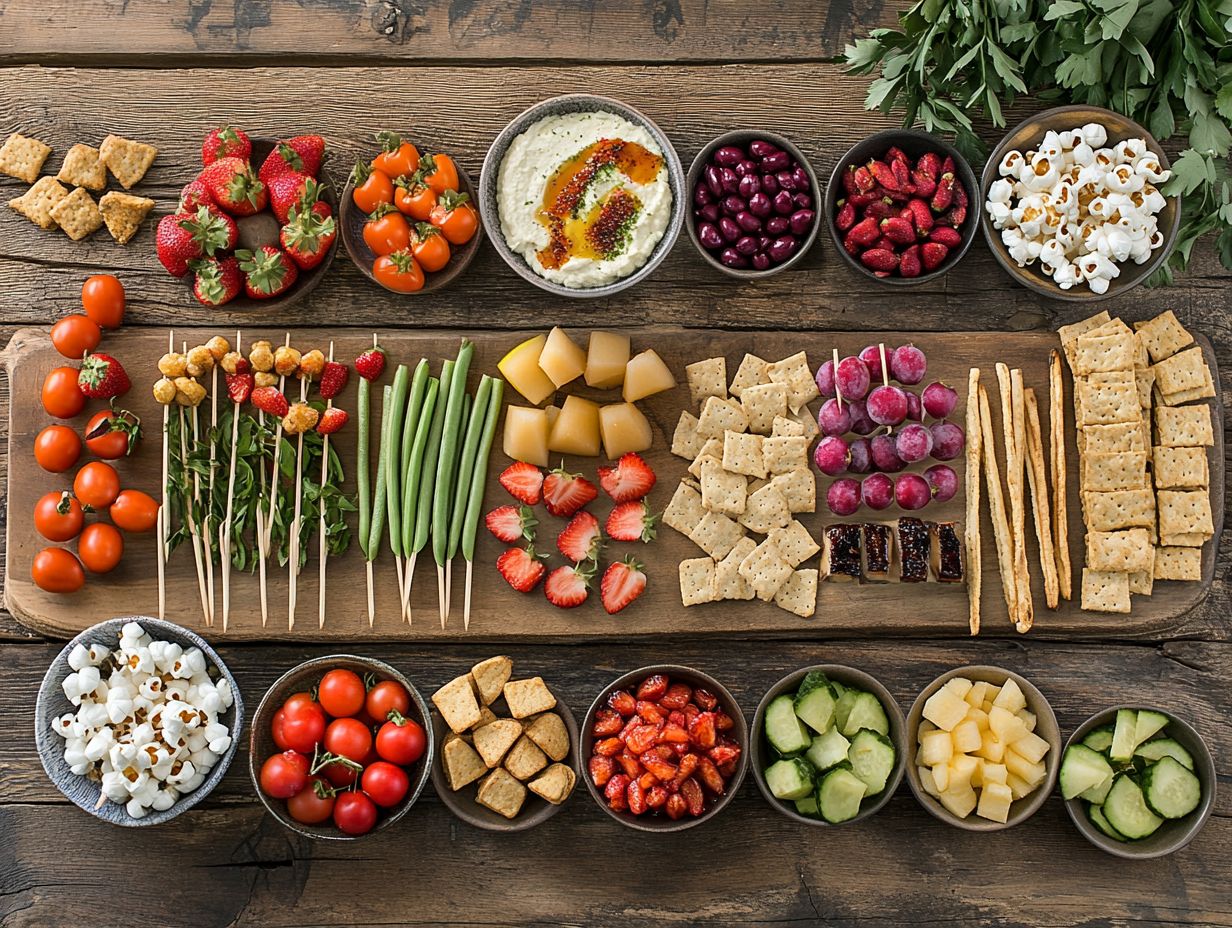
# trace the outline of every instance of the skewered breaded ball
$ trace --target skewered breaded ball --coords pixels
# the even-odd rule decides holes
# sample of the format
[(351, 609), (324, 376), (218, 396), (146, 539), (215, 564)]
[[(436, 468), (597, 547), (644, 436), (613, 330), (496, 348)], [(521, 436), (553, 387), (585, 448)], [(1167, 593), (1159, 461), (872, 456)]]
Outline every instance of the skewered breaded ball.
[(196, 381), (188, 377), (177, 377), (174, 382), (176, 390), (175, 402), (183, 406), (197, 406), (206, 398), (206, 389)]
[(163, 377), (156, 381), (153, 385), (153, 395), (157, 402), (163, 405), (168, 405), (175, 401), (177, 393), (175, 383), (170, 379)]
[(237, 374), (241, 362), (248, 363), (239, 352), (231, 351), (224, 355), (218, 364), (226, 374)]
[(301, 356), (297, 377), (311, 381), (318, 379), (323, 371), (326, 360), (324, 355), (319, 349), (313, 349)]
[(214, 336), (207, 341), (205, 346), (210, 352), (216, 362), (221, 360), (231, 349), (229, 341), (225, 338), (221, 336)]
[(283, 418), (282, 423), (284, 432), (289, 435), (296, 435), (310, 430), (316, 426), (319, 418), (318, 412), (306, 403), (297, 402), (291, 405), (287, 413)]
[(268, 371), (257, 371), (254, 376), (254, 385), (257, 387), (275, 386), (278, 381), (278, 376)]
[(192, 377), (202, 376), (214, 369), (215, 359), (212, 352), (207, 346), (202, 345), (191, 348), (188, 352), (186, 358), (187, 363), (186, 370), (187, 374)]
[(250, 350), (249, 360), (255, 372), (266, 372), (273, 369), (275, 361), (273, 350), (270, 342), (266, 340), (260, 340), (253, 343)]
[(283, 376), (288, 376), (296, 372), (301, 362), (301, 354), (298, 350), (288, 346), (279, 346), (274, 353), (274, 371)]
[(187, 362), (185, 355), (178, 352), (170, 352), (163, 355), (158, 362), (158, 369), (165, 377), (172, 378), (184, 376), (186, 372)]

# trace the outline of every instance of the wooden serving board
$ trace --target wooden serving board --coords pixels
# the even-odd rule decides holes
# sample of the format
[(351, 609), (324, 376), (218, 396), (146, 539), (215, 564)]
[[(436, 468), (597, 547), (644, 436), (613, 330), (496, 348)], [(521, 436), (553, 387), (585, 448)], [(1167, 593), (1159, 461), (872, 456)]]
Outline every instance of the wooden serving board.
[[(296, 627), (288, 631), (286, 570), (270, 564), (270, 622), (261, 627), (257, 575), (233, 573), (229, 640), (289, 639), (330, 642), (398, 640), (550, 640), (624, 638), (663, 634), (764, 636), (815, 633), (818, 637), (954, 635), (967, 632), (966, 589), (961, 585), (821, 584), (816, 616), (806, 620), (761, 602), (725, 602), (684, 609), (679, 598), (677, 563), (699, 553), (690, 541), (664, 526), (650, 546), (609, 543), (606, 554), (617, 559), (630, 551), (646, 562), (650, 585), (641, 600), (617, 616), (606, 615), (596, 592), (580, 609), (560, 610), (547, 603), (540, 588), (527, 596), (513, 592), (493, 567), (503, 545), (481, 528), (474, 569), (474, 605), (469, 633), (462, 630), (462, 558), (453, 567), (453, 613), (445, 630), (438, 623), (436, 572), (428, 548), (420, 559), (413, 589), (413, 626), (400, 622), (394, 562), (386, 547), (375, 564), (377, 616), (374, 628), (368, 628), (363, 558), (357, 546), (328, 564), (328, 622), (319, 631), (316, 542), (300, 578)], [(48, 475), (33, 462), (35, 435), (50, 422), (39, 400), (45, 372), (62, 363), (43, 328), (17, 332), (5, 352), (11, 385), (5, 602), (19, 621), (44, 634), (67, 637), (106, 617), (157, 611), (156, 547), (153, 535), (130, 536), (123, 563), (107, 577), (91, 578), (82, 592), (68, 596), (43, 593), (29, 579), (32, 559), (45, 543), (33, 528), (31, 513), (41, 494), (70, 486), (72, 474)], [(731, 376), (746, 350), (773, 361), (805, 348), (814, 366), (838, 348), (841, 355), (854, 354), (872, 340), (894, 346), (911, 340), (928, 354), (928, 380), (943, 379), (960, 391), (955, 420), (962, 424), (968, 368), (980, 365), (999, 421), (994, 365), (998, 360), (1020, 368), (1046, 408), (1048, 354), (1059, 343), (1053, 333), (853, 333), (731, 332), (653, 327), (631, 330), (634, 351), (656, 348), (680, 379), (680, 387), (639, 403), (653, 425), (655, 442), (647, 457), (659, 476), (649, 501), (656, 511), (664, 509), (688, 463), (668, 452), (680, 409), (690, 406), (683, 365), (704, 358), (725, 354)], [(1075, 599), (1052, 613), (1045, 608), (1035, 540), (1028, 515), (1029, 556), (1036, 607), (1035, 635), (1129, 637), (1166, 629), (1206, 595), (1214, 573), (1215, 543), (1205, 545), (1202, 582), (1158, 582), (1151, 597), (1134, 597), (1130, 616), (1082, 612), (1077, 606), (1083, 550), (1071, 398), (1067, 382), (1066, 406), (1070, 541)], [(168, 339), (166, 330), (130, 330), (108, 335), (104, 348), (123, 362), (135, 384), (123, 403), (143, 418), (148, 436), (134, 457), (119, 463), (123, 483), (158, 495), (160, 409), (149, 392)], [(392, 366), (429, 357), (437, 374), (441, 359), (455, 356), (462, 334), (477, 342), (471, 388), (481, 372), (493, 373), (502, 354), (532, 332), (398, 331), (379, 336), (391, 359), (383, 383), (392, 377)], [(200, 630), (203, 623), (191, 546), (179, 547), (168, 564), (167, 618)], [(993, 540), (985, 503), (983, 521), (983, 634), (1012, 635), (1000, 589)], [(371, 331), (296, 329), (291, 343), (304, 351), (334, 341), (338, 357), (349, 360), (371, 342)], [(1223, 510), (1223, 434), (1218, 427), (1210, 458), (1215, 537), (1220, 538)], [(553, 543), (564, 523), (538, 506), (540, 552), (552, 552), (551, 567), (563, 562)], [(355, 419), (334, 439), (347, 470), (346, 492), (354, 493)], [(494, 478), (507, 465), (497, 435), (484, 511), (509, 500)], [(834, 517), (824, 510), (824, 493), (830, 479), (818, 475), (818, 513), (800, 516), (815, 537)], [(920, 513), (927, 519), (963, 521), (962, 489), (953, 500)], [(234, 331), (177, 329), (175, 339), (197, 345), (216, 333), (233, 339)], [(244, 332), (245, 346), (260, 337), (281, 343), (283, 330), (255, 327)], [(568, 466), (592, 479), (602, 459), (570, 459)], [(901, 513), (893, 507), (881, 514), (863, 510), (849, 520), (894, 520)], [(354, 375), (337, 404), (354, 413), (357, 379)], [(618, 395), (579, 387), (578, 392), (605, 402), (619, 401)], [(612, 505), (602, 494), (590, 509), (603, 521)], [(374, 468), (380, 406), (378, 389), (373, 402)], [(1197, 335), (1217, 380), (1211, 343)], [(506, 390), (506, 402), (523, 402), (513, 390)], [(205, 634), (222, 639), (218, 621)], [(951, 462), (961, 477), (964, 467), (960, 460)], [(585, 345), (586, 331), (573, 336)]]

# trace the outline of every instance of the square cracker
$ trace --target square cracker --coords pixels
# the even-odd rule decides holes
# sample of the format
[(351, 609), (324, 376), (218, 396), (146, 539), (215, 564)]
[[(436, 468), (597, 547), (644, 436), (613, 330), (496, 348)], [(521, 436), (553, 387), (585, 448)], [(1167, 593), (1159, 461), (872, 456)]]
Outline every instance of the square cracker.
[(475, 749), (466, 741), (455, 734), (446, 738), (443, 749), (443, 766), (449, 781), (450, 788), (456, 791), (489, 772), (488, 767)]
[(1198, 581), (1202, 579), (1202, 553), (1200, 549), (1191, 547), (1160, 547), (1155, 550), (1153, 569), (1153, 579), (1168, 580)]
[(808, 438), (800, 436), (768, 437), (763, 443), (763, 459), (768, 473), (775, 475), (784, 474), (808, 465)]
[(739, 565), (758, 545), (751, 537), (744, 536), (715, 567), (712, 583), (712, 601), (733, 600), (747, 601), (755, 598), (755, 593), (739, 572)]
[(568, 765), (561, 763), (553, 763), (543, 773), (527, 784), (527, 789), (554, 805), (560, 805), (571, 793), (576, 783), (576, 774)]
[(1201, 347), (1194, 346), (1156, 363), (1152, 369), (1155, 373), (1155, 384), (1164, 396), (1168, 396), (1205, 387), (1210, 380), (1210, 375)]
[(713, 594), (713, 583), (715, 571), (715, 562), (709, 557), (682, 560), (679, 564), (679, 579), (682, 601), (685, 607), (711, 602)]
[(739, 402), (713, 396), (707, 398), (702, 408), (697, 427), (698, 433), (707, 438), (722, 439), (724, 431), (746, 432), (748, 427), (748, 419)]
[(522, 719), (555, 708), (557, 700), (541, 677), (537, 677), (507, 681), (503, 687), (502, 692), (511, 716), (516, 719)]
[(102, 214), (91, 195), (83, 187), (78, 187), (55, 204), (50, 211), (52, 217), (55, 221), (72, 240), (77, 241), (85, 239), (103, 225), (104, 221)]
[(816, 481), (811, 471), (805, 466), (772, 477), (770, 484), (782, 493), (787, 502), (790, 513), (811, 513), (816, 511)]
[(709, 459), (721, 462), (723, 443), (721, 437), (707, 439), (687, 470), (695, 479), (700, 479), (702, 463)]
[(791, 512), (787, 501), (779, 489), (769, 483), (748, 495), (745, 512), (738, 517), (738, 521), (752, 531), (763, 534), (784, 526), (791, 522)]
[(711, 558), (718, 559), (725, 557), (744, 535), (744, 529), (739, 523), (725, 515), (713, 512), (707, 512), (688, 537)]
[(1161, 546), (1202, 548), (1212, 536), (1210, 533), (1194, 532), (1196, 533), (1183, 533), (1171, 534), (1161, 533), (1159, 540)]
[(775, 594), (773, 600), (779, 607), (803, 618), (810, 618), (816, 610), (818, 583), (818, 571), (815, 569), (795, 570)]
[(1088, 426), (1081, 431), (1086, 445), (1085, 450), (1087, 454), (1138, 452), (1145, 452), (1147, 446), (1143, 443), (1141, 429), (1133, 422), (1096, 425)]
[(1081, 609), (1089, 611), (1116, 613), (1129, 613), (1131, 608), (1128, 573), (1099, 571), (1084, 567), (1082, 578), (1081, 597)]
[(16, 133), (11, 134), (0, 148), (0, 173), (14, 177), (32, 185), (38, 177), (44, 163), (53, 149), (42, 141)]
[(155, 200), (116, 191), (109, 191), (100, 198), (99, 209), (111, 235), (120, 244), (127, 244), (136, 234), (145, 218), (155, 205)]
[(688, 411), (683, 409), (674, 432), (671, 447), (671, 453), (691, 461), (695, 459), (706, 442), (706, 438), (697, 432), (698, 418)]
[(68, 151), (55, 178), (70, 185), (84, 187), (90, 190), (101, 191), (106, 187), (106, 169), (101, 160), (99, 150), (84, 144), (76, 143)]
[(1094, 571), (1122, 572), (1150, 571), (1153, 565), (1154, 551), (1148, 530), (1142, 528), (1110, 532), (1088, 532), (1086, 538), (1086, 566)]
[(786, 417), (788, 408), (788, 386), (778, 383), (752, 385), (745, 388), (739, 400), (747, 417), (749, 430), (764, 435), (772, 434), (774, 422), (777, 418)]
[(526, 736), (554, 761), (562, 761), (568, 754), (570, 747), (570, 740), (567, 728), (561, 716), (554, 712), (547, 712), (535, 718), (525, 729)]
[(496, 768), (481, 783), (476, 795), (477, 803), (509, 819), (515, 819), (525, 801), (527, 790), (523, 784), (503, 768)]
[(1155, 380), (1155, 373), (1153, 368), (1135, 368), (1135, 384), (1137, 389), (1140, 408), (1149, 409), (1152, 404), (1152, 390)]
[(1075, 340), (1080, 336), (1088, 332), (1096, 329), (1110, 322), (1111, 318), (1110, 314), (1105, 310), (1076, 323), (1060, 327), (1058, 331), (1059, 338), (1062, 344), (1066, 345)]
[(809, 367), (805, 351), (801, 351), (789, 357), (768, 365), (767, 374), (771, 382), (785, 384), (788, 389), (788, 406), (794, 413), (820, 395), (812, 372)]
[(130, 189), (143, 178), (158, 154), (158, 149), (154, 146), (109, 134), (100, 145), (99, 149), (102, 162), (125, 189)]
[(1199, 447), (1170, 447), (1158, 446), (1153, 449), (1153, 464), (1152, 471), (1156, 488), (1205, 488), (1209, 486), (1209, 469), (1206, 449)]
[(1135, 380), (1130, 372), (1128, 382), (1111, 382), (1104, 378), (1077, 379), (1082, 412), (1080, 426), (1137, 421), (1141, 415)]
[(721, 462), (714, 459), (704, 459), (701, 465), (701, 490), (703, 507), (710, 511), (735, 516), (745, 512), (747, 496), (747, 477), (741, 474), (728, 473), (722, 466)]
[(763, 437), (760, 435), (727, 431), (724, 435), (722, 466), (728, 472), (758, 478), (765, 478), (767, 473), (762, 450)]
[(1204, 405), (1177, 407), (1155, 407), (1155, 419), (1158, 444), (1162, 446), (1175, 447), (1209, 446), (1214, 444), (1211, 407)]
[(54, 230), (57, 226), (51, 211), (57, 203), (68, 196), (68, 190), (53, 177), (45, 176), (38, 179), (24, 194), (9, 201), (8, 206), (44, 230)]
[(522, 735), (505, 757), (503, 765), (508, 772), (521, 781), (526, 781), (548, 765), (549, 761), (545, 752), (526, 735)]
[(1206, 490), (1161, 490), (1157, 493), (1159, 521), (1159, 531), (1161, 536), (1194, 533), (1213, 534), (1213, 525), (1209, 494)]
[(1128, 577), (1129, 592), (1133, 594), (1150, 596), (1153, 592), (1153, 565), (1151, 570), (1129, 572)]
[(1146, 470), (1147, 456), (1144, 451), (1108, 453), (1092, 453), (1088, 451), (1083, 459), (1084, 477), (1084, 486), (1086, 490), (1099, 492), (1123, 489), (1131, 489), (1148, 485)]
[(770, 532), (769, 537), (784, 560), (794, 569), (820, 551), (820, 547), (802, 523), (793, 519), (788, 525)]
[(687, 536), (694, 530), (706, 514), (699, 491), (687, 484), (680, 483), (663, 514), (663, 523)]
[(442, 718), (454, 733), (461, 733), (467, 731), (480, 719), (481, 714), (469, 674), (465, 674), (450, 681), (441, 687), (432, 695), (431, 700), (441, 714)]
[(504, 685), (510, 679), (513, 667), (513, 660), (507, 656), (499, 655), (482, 661), (471, 668), (470, 675), (483, 706), (489, 706), (502, 695)]
[(692, 403), (699, 408), (707, 398), (712, 396), (727, 399), (726, 359), (720, 356), (688, 364), (685, 369)]
[(1171, 356), (1192, 343), (1192, 336), (1179, 321), (1172, 310), (1167, 310), (1150, 320), (1133, 324), (1138, 336), (1146, 348), (1153, 363), (1157, 363)]
[(772, 424), (771, 437), (791, 437), (796, 436), (807, 437), (806, 427), (800, 420), (777, 415)]
[(1098, 372), (1133, 370), (1136, 353), (1133, 335), (1126, 331), (1099, 335), (1087, 334), (1078, 337), (1073, 345), (1074, 360), (1072, 365), (1075, 373), (1083, 376)]
[(1083, 497), (1088, 531), (1110, 531), (1139, 527), (1150, 529), (1154, 527), (1155, 515), (1155, 497), (1153, 492), (1147, 488), (1101, 492), (1084, 492)]
[(791, 565), (786, 562), (772, 540), (767, 538), (752, 551), (739, 565), (739, 572), (754, 590), (758, 599), (768, 602), (793, 573)]
[(768, 383), (770, 379), (767, 371), (768, 362), (750, 353), (746, 353), (739, 366), (733, 378), (728, 391), (732, 396), (741, 397), (745, 387)]
[(1179, 406), (1197, 400), (1214, 397), (1216, 393), (1209, 369), (1204, 369), (1204, 382), (1202, 386), (1165, 395), (1155, 391), (1161, 398), (1161, 404), (1172, 406)]

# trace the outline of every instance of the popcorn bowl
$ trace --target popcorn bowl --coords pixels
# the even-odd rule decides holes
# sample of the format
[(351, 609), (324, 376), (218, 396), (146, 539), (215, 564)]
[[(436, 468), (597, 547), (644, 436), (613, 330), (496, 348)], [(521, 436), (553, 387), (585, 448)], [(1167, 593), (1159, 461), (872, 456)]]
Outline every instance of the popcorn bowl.
[[(48, 668), (38, 692), (35, 710), (35, 742), (43, 766), (54, 786), (79, 808), (109, 823), (127, 827), (145, 827), (170, 821), (202, 801), (223, 778), (238, 749), (244, 714), (242, 698), (235, 680), (215, 651), (197, 634), (173, 623), (146, 616), (129, 616), (110, 619), (83, 631), (65, 646)], [(64, 757), (66, 741), (50, 727), (53, 720), (76, 709), (65, 694), (62, 684), (72, 671), (68, 658), (77, 646), (103, 645), (109, 652), (117, 648), (122, 627), (130, 622), (137, 622), (156, 640), (174, 642), (186, 650), (196, 647), (204, 654), (208, 671), (215, 682), (227, 680), (235, 699), (232, 706), (219, 715), (219, 722), (228, 726), (230, 745), (214, 764), (203, 782), (194, 790), (183, 795), (167, 810), (151, 809), (141, 818), (130, 815), (123, 804), (107, 800), (103, 795), (99, 781), (72, 772)]]

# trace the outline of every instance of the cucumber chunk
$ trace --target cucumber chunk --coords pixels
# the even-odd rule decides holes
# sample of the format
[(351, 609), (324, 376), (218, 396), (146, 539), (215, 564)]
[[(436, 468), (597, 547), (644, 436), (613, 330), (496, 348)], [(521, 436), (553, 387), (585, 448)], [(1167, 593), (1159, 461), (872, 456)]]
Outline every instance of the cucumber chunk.
[(850, 820), (859, 814), (861, 801), (865, 794), (865, 783), (845, 766), (839, 766), (823, 775), (817, 788), (817, 802), (822, 817), (828, 822), (836, 824)]
[(883, 735), (889, 735), (889, 721), (884, 709), (876, 696), (870, 692), (850, 690), (847, 693), (855, 693), (852, 704), (845, 720), (839, 728), (845, 736), (851, 737), (862, 729), (868, 729)]
[(1105, 725), (1094, 729), (1085, 736), (1081, 743), (1086, 746), (1097, 752), (1106, 753), (1110, 747), (1112, 742), (1114, 729), (1112, 725)]
[(1122, 774), (1117, 776), (1102, 808), (1108, 823), (1118, 832), (1131, 840), (1144, 838), (1155, 832), (1163, 822), (1147, 805), (1141, 788), (1129, 775)]
[(1063, 797), (1067, 800), (1073, 799), (1092, 789), (1100, 787), (1107, 781), (1110, 787), (1114, 771), (1112, 767), (1102, 755), (1081, 743), (1069, 747), (1064, 756), (1060, 769), (1059, 779)]
[(1098, 784), (1079, 794), (1079, 798), (1093, 804), (1102, 805), (1111, 789), (1113, 783), (1114, 777), (1110, 775), (1102, 783)]
[(813, 738), (812, 743), (804, 756), (820, 771), (825, 771), (848, 758), (848, 753), (851, 743), (836, 727), (831, 727), (828, 731)]
[(1114, 828), (1107, 820), (1101, 805), (1093, 804), (1088, 807), (1088, 816), (1092, 822), (1099, 830), (1112, 839), (1120, 841), (1127, 841), (1128, 839)]
[(1130, 761), (1138, 744), (1135, 740), (1137, 721), (1137, 712), (1130, 709), (1120, 709), (1117, 713), (1113, 736), (1109, 751), (1111, 760), (1118, 763), (1125, 763)]
[(813, 782), (814, 770), (811, 764), (799, 757), (781, 758), (766, 769), (764, 775), (770, 791), (776, 798), (784, 800), (797, 800), (808, 796), (813, 790)]
[(1135, 730), (1135, 747), (1144, 743), (1166, 727), (1170, 720), (1166, 715), (1150, 710), (1138, 710)]
[(795, 808), (798, 813), (805, 816), (814, 817), (819, 817), (819, 810), (816, 797), (815, 795), (811, 795), (795, 801)]
[(1194, 760), (1189, 751), (1173, 739), (1167, 738), (1159, 738), (1140, 745), (1135, 752), (1135, 758), (1141, 758), (1151, 762), (1157, 761), (1166, 755), (1174, 758), (1190, 770), (1194, 770)]
[(1142, 790), (1147, 805), (1153, 813), (1167, 819), (1179, 819), (1193, 812), (1201, 802), (1202, 794), (1201, 783), (1196, 775), (1173, 757), (1165, 756), (1145, 770), (1142, 776)]
[(886, 736), (868, 729), (862, 729), (853, 737), (848, 756), (853, 773), (866, 784), (865, 796), (873, 796), (883, 791), (895, 765), (896, 759), (896, 752), (892, 743)]
[(810, 746), (811, 739), (807, 730), (794, 711), (793, 696), (784, 694), (772, 700), (767, 708), (764, 725), (767, 741), (781, 756), (792, 756), (803, 752)]
[(835, 724), (842, 732), (846, 727), (848, 717), (855, 702), (857, 696), (862, 692), (849, 688), (845, 688), (840, 691), (835, 713)]
[(828, 678), (822, 673), (815, 671), (807, 674), (797, 691), (794, 701), (794, 710), (797, 716), (818, 734), (823, 733), (832, 726), (837, 700), (830, 686)]

